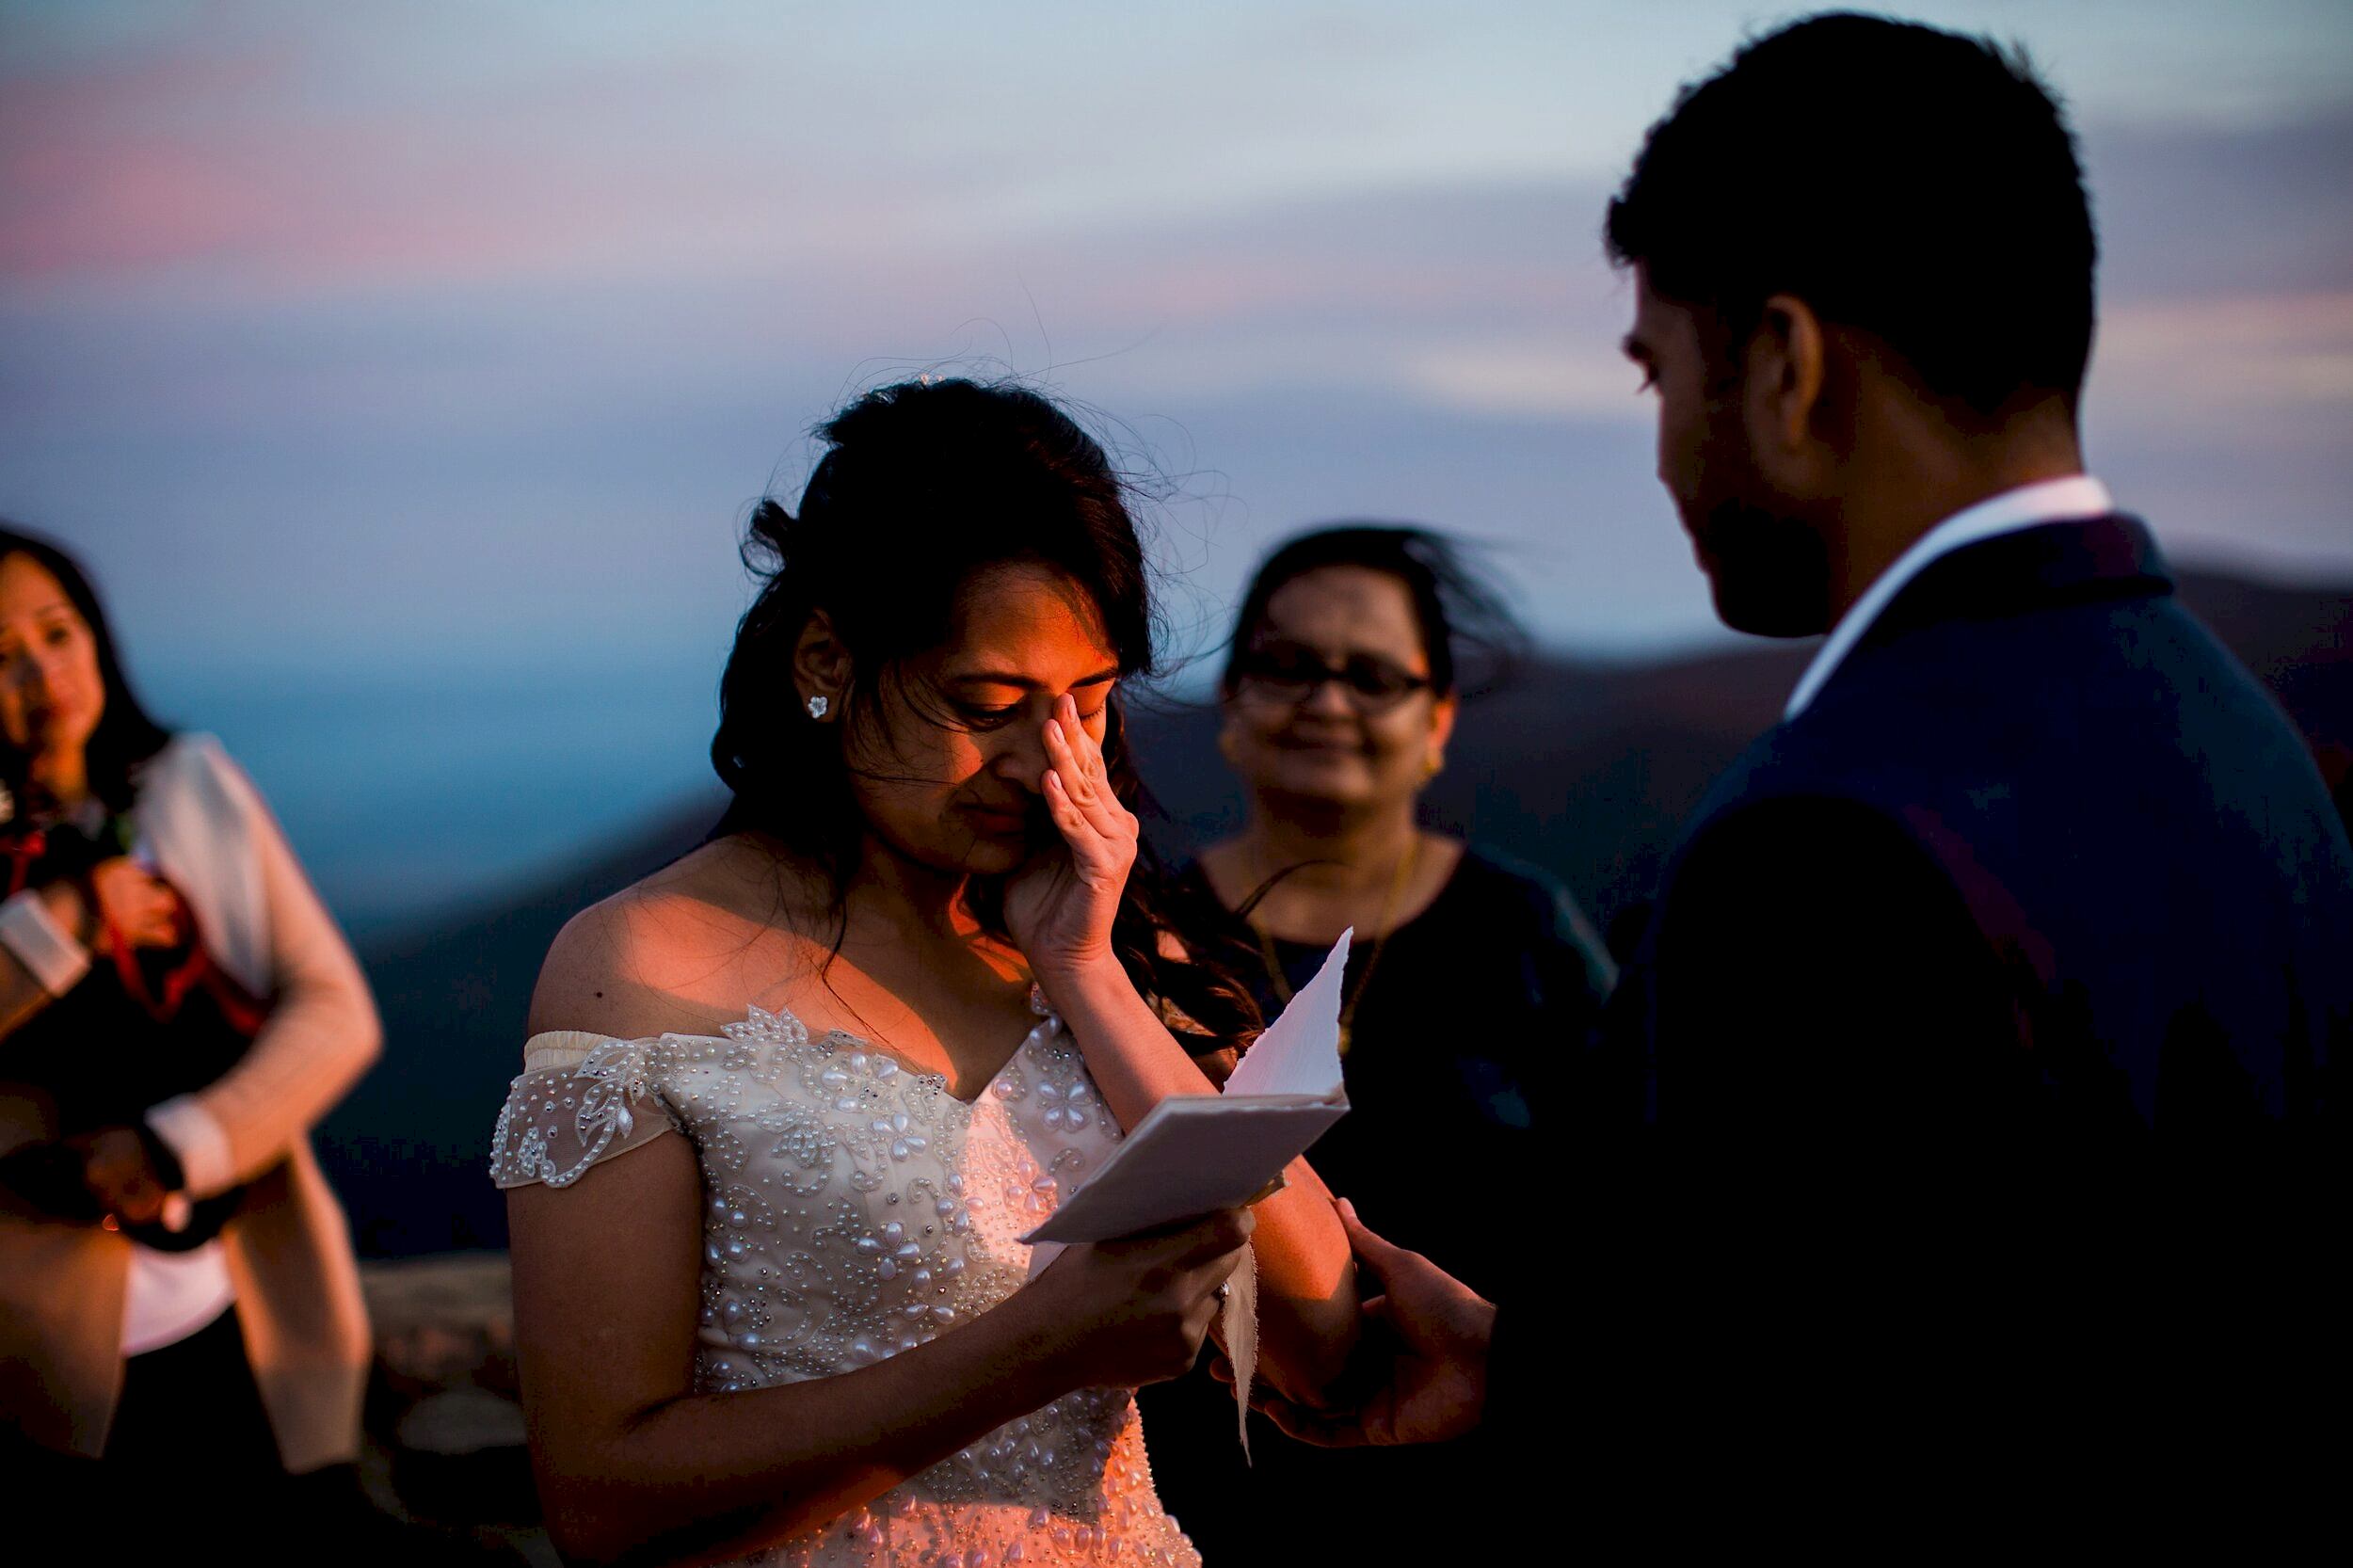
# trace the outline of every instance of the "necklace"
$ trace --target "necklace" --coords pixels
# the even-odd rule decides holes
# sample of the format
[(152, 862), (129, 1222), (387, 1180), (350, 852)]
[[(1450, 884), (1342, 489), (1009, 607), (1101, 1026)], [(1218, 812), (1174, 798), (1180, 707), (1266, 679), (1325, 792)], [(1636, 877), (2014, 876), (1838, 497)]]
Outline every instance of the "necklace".
[[(1414, 830), (1401, 856), (1384, 902), (1379, 927), (1364, 944), (1365, 961), (1354, 984), (1345, 992), (1338, 1020), (1338, 1052), (1345, 1059), (1353, 1043), (1353, 1019), (1357, 1004), (1367, 991), (1385, 947), (1385, 939), (1394, 930), (1396, 914), (1417, 861), (1420, 834)], [(1273, 934), (1254, 920), (1252, 924), (1259, 938), (1261, 956), (1271, 983), (1281, 1003), (1287, 1007), (1294, 994), (1283, 968)], [(1258, 857), (1254, 844), (1254, 859)]]

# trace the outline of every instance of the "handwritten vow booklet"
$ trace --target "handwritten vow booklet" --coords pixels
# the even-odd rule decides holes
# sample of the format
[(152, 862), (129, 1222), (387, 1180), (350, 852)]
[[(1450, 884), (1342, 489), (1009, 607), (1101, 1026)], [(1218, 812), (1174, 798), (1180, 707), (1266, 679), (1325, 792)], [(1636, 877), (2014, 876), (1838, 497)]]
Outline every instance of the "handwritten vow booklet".
[(1176, 1096), (1163, 1100), (1122, 1141), (1111, 1158), (1065, 1197), (1050, 1219), (1022, 1239), (1026, 1242), (1080, 1243), (1109, 1240), (1241, 1204), (1266, 1186), (1347, 1111), (1338, 1048), (1342, 982), (1352, 933), (1343, 933), (1316, 975), (1244, 1055), (1223, 1094)]

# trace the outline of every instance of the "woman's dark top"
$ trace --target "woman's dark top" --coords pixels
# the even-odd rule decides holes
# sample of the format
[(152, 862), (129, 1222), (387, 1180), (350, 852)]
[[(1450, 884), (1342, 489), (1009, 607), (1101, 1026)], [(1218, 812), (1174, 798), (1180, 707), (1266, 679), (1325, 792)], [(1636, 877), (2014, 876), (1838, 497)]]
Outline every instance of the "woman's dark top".
[[(140, 1133), (167, 1191), (182, 1186), (177, 1160), (143, 1119), (153, 1105), (216, 1081), (244, 1057), (257, 1024), (252, 1000), (237, 996), (191, 940), (173, 950), (142, 950), (122, 957), (104, 945), (78, 984), (8, 1033), (7, 1079), (50, 1108), (60, 1138), (122, 1126)], [(82, 826), (62, 823), (34, 832), (0, 833), (0, 895), (87, 873), (101, 861), (124, 853), (134, 836), (123, 818)], [(22, 1148), (0, 1161), (0, 1182), (56, 1218), (94, 1224), (100, 1217), (82, 1185), (80, 1158), (59, 1142)], [(237, 1187), (194, 1203), (183, 1229), (124, 1224), (123, 1231), (141, 1245), (167, 1252), (189, 1251), (216, 1237), (241, 1203), (245, 1188)]]
[[(1545, 1149), (1536, 1128), (1563, 1125), (1560, 1098), (1614, 975), (1602, 944), (1565, 890), (1545, 872), (1472, 847), (1431, 905), (1385, 939), (1368, 989), (1355, 992), (1373, 953), (1361, 940), (1351, 952), (1347, 995), (1357, 997), (1343, 1075), (1352, 1109), (1307, 1154), (1319, 1176), (1378, 1233), (1430, 1258), (1486, 1295), (1547, 1268), (1559, 1239), (1545, 1232), (1545, 1192), (1563, 1177), (1559, 1148)], [(1465, 1541), (1465, 1512), (1489, 1506), (1471, 1448), (1329, 1451), (1296, 1445), (1257, 1416), (1252, 1418), (1253, 1466), (1245, 1468), (1236, 1438), (1233, 1392), (1200, 1371), (1139, 1395), (1159, 1494), (1212, 1564), (1317, 1560), (1355, 1547), (1361, 1561), (1396, 1561), (1410, 1544)], [(1273, 950), (1293, 992), (1311, 980), (1328, 949), (1277, 940)], [(1271, 1018), (1281, 1003), (1261, 959), (1243, 970)], [(1225, 915), (1237, 963), (1261, 944), (1241, 920)], [(1207, 894), (1207, 878), (1193, 865), (1180, 877), (1194, 893)]]

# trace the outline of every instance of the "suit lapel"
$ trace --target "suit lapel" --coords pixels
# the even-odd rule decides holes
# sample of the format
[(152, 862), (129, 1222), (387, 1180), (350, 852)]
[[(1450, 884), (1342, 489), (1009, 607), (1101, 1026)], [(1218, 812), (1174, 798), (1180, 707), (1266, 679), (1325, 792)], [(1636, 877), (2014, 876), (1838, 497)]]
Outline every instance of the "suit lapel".
[(1849, 655), (1849, 662), (1929, 626), (1959, 620), (1997, 620), (2064, 604), (2170, 594), (2174, 586), (2172, 576), (2145, 523), (2120, 515), (2091, 520), (2047, 523), (1963, 547), (1931, 564), (1892, 600)]

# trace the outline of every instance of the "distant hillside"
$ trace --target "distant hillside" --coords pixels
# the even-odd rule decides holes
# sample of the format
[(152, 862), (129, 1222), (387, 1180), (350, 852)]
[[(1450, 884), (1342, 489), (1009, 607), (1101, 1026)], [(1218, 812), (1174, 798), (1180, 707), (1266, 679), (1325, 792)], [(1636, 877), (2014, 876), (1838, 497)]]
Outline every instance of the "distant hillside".
[[(1437, 822), (1550, 870), (1563, 880), (1604, 929), (1626, 904), (1645, 898), (1675, 831), (1708, 786), (1749, 742), (1774, 723), (1818, 644), (1755, 641), (1719, 653), (1636, 665), (1548, 661), (1524, 671), (1512, 686), (1467, 705), (1445, 772), (1427, 792), (1429, 812)], [(2324, 757), (2333, 787), (2342, 788), (2353, 755), (2353, 590), (2274, 586), (2219, 574), (2188, 572), (2182, 575), (2182, 598), (2274, 692)], [(1215, 712), (1173, 708), (1136, 728), (1143, 773), (1171, 818), (1172, 840), (1186, 845), (1214, 837), (1240, 820), (1241, 797), (1214, 748)]]
[(683, 854), (701, 840), (722, 806), (715, 783), (706, 803), (686, 803), (631, 840), (496, 909), (456, 917), (448, 925), (377, 937), (360, 952), (386, 1027), (385, 1059), (323, 1126), (317, 1141), (322, 1161), (344, 1200), (363, 1256), (390, 1256), (505, 1245), (504, 1204), (487, 1177), (488, 1134), (509, 1081), (518, 1071), (530, 997), (542, 957), (569, 916)]
[[(388, 1025), (387, 1059), (321, 1130), (321, 1154), (349, 1206), (362, 1251), (380, 1256), (504, 1244), (504, 1207), (485, 1177), (488, 1128), (519, 1063), (525, 1012), (541, 956), (568, 916), (697, 843), (720, 809), (717, 794), (685, 803), (630, 841), (504, 906), (367, 946), (362, 955)], [(1811, 653), (1811, 645), (1755, 645), (1699, 657), (1630, 666), (1548, 659), (1467, 709), (1446, 772), (1429, 792), (1434, 819), (1559, 875), (1604, 925), (1644, 895), (1679, 824), (1714, 776), (1776, 717)], [(2353, 760), (2353, 589), (2285, 588), (2212, 573), (2185, 574), (2183, 597), (2269, 685), (2313, 742), (2342, 798)], [(1144, 772), (1166, 812), (1154, 838), (1179, 853), (1238, 820), (1241, 801), (1213, 745), (1216, 713), (1204, 708), (1168, 707), (1138, 716), (1133, 729)]]

